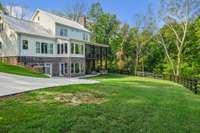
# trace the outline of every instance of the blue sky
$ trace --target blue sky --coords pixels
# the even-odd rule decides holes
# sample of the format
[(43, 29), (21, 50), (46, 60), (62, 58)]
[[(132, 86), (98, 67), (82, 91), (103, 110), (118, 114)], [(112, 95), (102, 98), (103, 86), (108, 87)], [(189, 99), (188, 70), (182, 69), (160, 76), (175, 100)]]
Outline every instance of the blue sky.
[(55, 10), (61, 11), (64, 10), (71, 5), (75, 4), (76, 3), (84, 3), (86, 7), (86, 9), (89, 9), (90, 5), (95, 2), (100, 2), (102, 6), (104, 11), (107, 12), (118, 15), (117, 16), (117, 17), (122, 23), (127, 22), (131, 25), (133, 25), (134, 21), (134, 15), (137, 14), (144, 14), (149, 4), (151, 4), (154, 10), (157, 10), (159, 4), (159, 0), (0, 0), (5, 4), (7, 4), (13, 2), (16, 4), (20, 4), (28, 6), (31, 11), (33, 12), (36, 8), (40, 8), (48, 11)]

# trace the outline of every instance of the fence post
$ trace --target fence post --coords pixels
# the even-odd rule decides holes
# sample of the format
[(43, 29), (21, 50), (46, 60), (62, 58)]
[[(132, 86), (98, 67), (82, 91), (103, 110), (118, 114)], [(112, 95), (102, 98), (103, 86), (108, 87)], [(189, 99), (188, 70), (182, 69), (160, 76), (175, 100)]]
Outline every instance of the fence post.
[(197, 94), (198, 93), (198, 89), (197, 91), (198, 87), (197, 89), (198, 85), (198, 80), (196, 78), (194, 81), (194, 93)]

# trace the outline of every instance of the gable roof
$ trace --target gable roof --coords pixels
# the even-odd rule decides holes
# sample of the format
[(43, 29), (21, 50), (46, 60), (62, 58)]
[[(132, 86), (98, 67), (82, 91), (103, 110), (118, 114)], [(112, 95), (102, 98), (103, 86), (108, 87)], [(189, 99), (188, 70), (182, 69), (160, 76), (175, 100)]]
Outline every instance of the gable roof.
[(52, 13), (50, 13), (46, 11), (39, 9), (37, 9), (33, 15), (32, 18), (33, 19), (38, 12), (39, 12), (43, 13), (51, 18), (52, 18), (52, 21), (53, 19), (56, 23), (68, 26), (69, 27), (77, 29), (88, 32), (91, 32), (82, 25), (78, 23), (67, 18), (56, 15)]
[(11, 28), (17, 32), (27, 34), (33, 35), (46, 37), (50, 38), (54, 38), (53, 37), (52, 33), (47, 30), (43, 27), (36, 23), (31, 21), (23, 20), (13, 17), (4, 15), (1, 15), (4, 22), (7, 23), (10, 27)]

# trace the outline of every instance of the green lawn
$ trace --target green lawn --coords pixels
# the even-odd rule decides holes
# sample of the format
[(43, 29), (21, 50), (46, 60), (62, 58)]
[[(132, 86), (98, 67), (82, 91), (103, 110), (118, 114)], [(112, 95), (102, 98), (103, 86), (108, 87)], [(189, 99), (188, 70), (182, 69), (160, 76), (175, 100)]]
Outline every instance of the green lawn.
[(28, 132), (37, 133), (43, 132), (58, 133), (200, 133), (200, 97), (181, 86), (171, 82), (145, 78), (141, 78), (113, 75), (106, 76), (102, 76), (93, 78), (102, 82), (98, 84), (88, 85), (75, 85), (38, 90), (12, 97), (0, 99), (0, 132), (5, 133), (9, 132), (20, 133), (30, 133)]
[(30, 70), (26, 69), (25, 68), (13, 65), (5, 64), (0, 63), (0, 72), (8, 73), (13, 74), (25, 76), (35, 77), (42, 78), (46, 78), (49, 77), (43, 74), (37, 73)]

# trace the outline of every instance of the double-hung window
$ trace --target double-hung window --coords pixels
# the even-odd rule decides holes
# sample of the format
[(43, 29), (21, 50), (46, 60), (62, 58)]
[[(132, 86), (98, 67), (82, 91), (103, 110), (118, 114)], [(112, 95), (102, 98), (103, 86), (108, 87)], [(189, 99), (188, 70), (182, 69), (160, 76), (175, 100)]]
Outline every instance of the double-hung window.
[(60, 44), (57, 44), (57, 54), (60, 54)]
[(63, 36), (64, 35), (64, 31), (61, 27), (60, 32), (60, 36)]
[(68, 35), (68, 30), (66, 29), (64, 29), (64, 36), (67, 37)]
[(49, 44), (49, 53), (52, 54), (53, 54), (53, 44)]
[(41, 53), (41, 47), (40, 42), (36, 42), (36, 53), (39, 54)]
[(59, 53), (63, 54), (64, 52), (64, 46), (65, 45), (61, 44), (61, 52)]
[(71, 67), (71, 73), (74, 73), (74, 64), (72, 62)]
[(81, 72), (84, 72), (84, 66), (85, 65), (81, 64)]
[(74, 54), (74, 43), (71, 43), (71, 54)]
[(43, 54), (47, 54), (48, 52), (48, 44), (46, 43), (41, 43), (41, 53)]
[(81, 54), (84, 54), (84, 47), (85, 46), (81, 45)]
[(77, 73), (81, 72), (80, 71), (79, 63), (76, 63), (75, 66), (75, 72)]
[(80, 54), (80, 47), (79, 46), (81, 45), (77, 44), (75, 46), (75, 52), (76, 54)]
[(69, 44), (65, 43), (65, 54), (69, 53), (68, 52), (68, 45)]
[(65, 73), (68, 73), (68, 64), (67, 63), (63, 64), (66, 66), (64, 67)]

